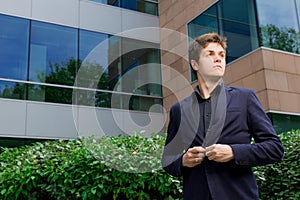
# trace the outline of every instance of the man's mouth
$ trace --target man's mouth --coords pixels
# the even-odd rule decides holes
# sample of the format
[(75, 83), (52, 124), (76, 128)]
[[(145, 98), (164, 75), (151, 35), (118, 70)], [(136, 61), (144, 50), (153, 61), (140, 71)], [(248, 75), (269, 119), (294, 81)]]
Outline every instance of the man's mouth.
[(222, 66), (220, 65), (215, 65), (214, 68), (217, 68), (222, 69)]

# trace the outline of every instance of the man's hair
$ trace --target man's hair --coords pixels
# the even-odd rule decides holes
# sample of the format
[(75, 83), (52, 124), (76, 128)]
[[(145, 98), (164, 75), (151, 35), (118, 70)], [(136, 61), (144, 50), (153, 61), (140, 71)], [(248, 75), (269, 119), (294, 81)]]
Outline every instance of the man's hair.
[[(227, 45), (227, 38), (225, 37), (223, 37), (216, 33), (208, 33), (200, 36), (195, 39), (190, 43), (189, 48), (188, 57), (189, 55), (189, 62), (191, 65), (191, 61), (194, 60), (198, 63), (199, 59), (200, 53), (202, 49), (207, 47), (209, 43), (216, 43), (220, 44), (226, 51)], [(194, 71), (192, 67), (192, 69), (193, 71), (197, 78), (197, 72)]]

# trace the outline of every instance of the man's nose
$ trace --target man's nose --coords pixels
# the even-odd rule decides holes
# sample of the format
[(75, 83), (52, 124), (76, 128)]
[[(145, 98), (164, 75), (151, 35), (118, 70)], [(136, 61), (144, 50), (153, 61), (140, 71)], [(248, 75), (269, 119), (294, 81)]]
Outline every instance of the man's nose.
[(217, 55), (214, 57), (214, 62), (221, 62), (221, 57)]

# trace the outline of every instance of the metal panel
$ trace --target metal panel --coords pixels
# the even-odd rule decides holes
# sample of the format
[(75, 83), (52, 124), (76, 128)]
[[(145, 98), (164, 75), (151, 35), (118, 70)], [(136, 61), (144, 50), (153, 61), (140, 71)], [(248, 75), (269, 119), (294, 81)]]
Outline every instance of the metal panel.
[(123, 9), (122, 10), (122, 34), (124, 37), (128, 37), (130, 38), (143, 40), (151, 42), (158, 43), (160, 42), (159, 31), (159, 20), (158, 16), (151, 15), (139, 12)]
[(52, 1), (46, 0), (32, 0), (32, 19), (34, 19), (52, 23), (70, 26), (73, 27), (78, 27), (79, 11), (79, 1), (77, 0), (50, 0)]
[(29, 137), (52, 138), (77, 138), (77, 132), (76, 130), (72, 112), (72, 106), (69, 105), (51, 104), (36, 102), (28, 102), (27, 109), (27, 126), (26, 135)]
[(31, 14), (31, 0), (0, 0), (0, 13), (12, 15), (26, 18), (30, 18)]
[(80, 1), (80, 17), (79, 28), (110, 34), (115, 34), (121, 32), (121, 9), (116, 7), (106, 5), (93, 2), (85, 1)]
[(1, 109), (0, 116), (0, 135), (3, 136), (24, 136), (25, 134), (26, 111), (26, 104), (25, 102), (6, 99), (0, 99), (0, 111)]

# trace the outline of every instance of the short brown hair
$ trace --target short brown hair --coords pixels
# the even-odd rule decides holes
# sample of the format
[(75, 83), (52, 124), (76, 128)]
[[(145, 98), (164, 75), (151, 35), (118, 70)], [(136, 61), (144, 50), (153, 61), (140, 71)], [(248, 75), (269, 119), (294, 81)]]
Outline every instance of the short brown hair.
[(199, 59), (200, 51), (204, 48), (210, 43), (216, 43), (220, 44), (226, 51), (227, 45), (227, 38), (225, 37), (223, 37), (216, 33), (208, 33), (198, 37), (194, 40), (192, 42), (189, 47), (189, 63), (192, 60), (198, 61)]
[[(200, 52), (203, 48), (207, 47), (209, 43), (216, 43), (220, 44), (226, 51), (227, 45), (227, 38), (225, 37), (223, 37), (216, 33), (208, 33), (200, 36), (193, 40), (189, 46), (189, 50), (188, 54), (189, 58), (189, 62), (190, 64), (192, 60), (195, 60), (197, 63), (199, 60)], [(192, 69), (194, 72), (193, 68)], [(196, 73), (195, 74), (196, 76)]]

